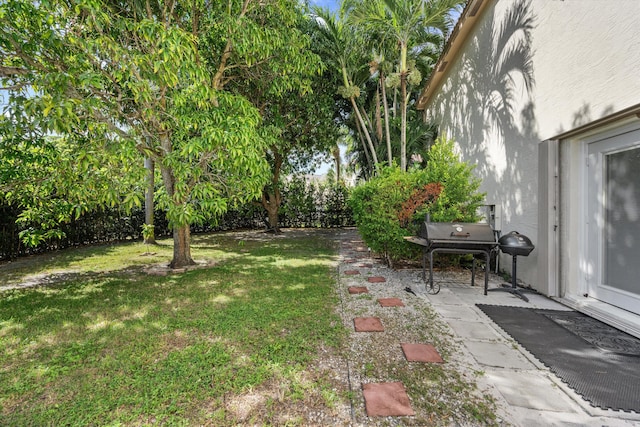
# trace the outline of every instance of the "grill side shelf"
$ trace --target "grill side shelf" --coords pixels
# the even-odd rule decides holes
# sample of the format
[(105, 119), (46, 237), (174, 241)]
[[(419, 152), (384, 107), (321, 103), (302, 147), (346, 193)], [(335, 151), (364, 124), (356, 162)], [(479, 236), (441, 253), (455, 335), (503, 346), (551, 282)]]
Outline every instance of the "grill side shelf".
[(429, 245), (429, 241), (423, 238), (415, 236), (405, 236), (404, 239), (409, 242), (412, 243), (417, 244), (421, 246), (428, 247)]

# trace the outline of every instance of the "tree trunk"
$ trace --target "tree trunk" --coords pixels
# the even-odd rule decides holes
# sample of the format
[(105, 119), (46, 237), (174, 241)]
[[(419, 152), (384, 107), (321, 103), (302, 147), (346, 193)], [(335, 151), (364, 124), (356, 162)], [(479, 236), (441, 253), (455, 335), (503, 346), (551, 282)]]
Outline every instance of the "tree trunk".
[(195, 263), (191, 257), (190, 250), (190, 229), (189, 225), (185, 225), (181, 226), (174, 226), (173, 231), (174, 248), (173, 253), (173, 258), (169, 266), (172, 268), (179, 268), (191, 265), (195, 265)]
[[(280, 231), (278, 221), (279, 205), (274, 201), (267, 203), (266, 206), (263, 204), (267, 212), (268, 219), (269, 225), (269, 231), (277, 234), (281, 232)], [(267, 198), (272, 199), (274, 195), (269, 194)]]
[(389, 110), (387, 100), (385, 84), (385, 75), (381, 71), (380, 78), (382, 90), (382, 99), (384, 111), (385, 133), (386, 141), (388, 156), (388, 161), (390, 167), (392, 164), (392, 151), (390, 135), (389, 118)]
[(400, 156), (401, 166), (401, 170), (406, 172), (407, 168), (406, 138), (407, 116), (407, 99), (406, 101), (407, 93), (406, 95), (407, 87), (407, 78), (406, 73), (402, 73), (401, 76), (401, 142), (400, 140), (401, 148)]
[[(174, 245), (173, 258), (170, 264), (170, 268), (179, 268), (195, 264), (190, 253), (190, 233), (189, 224), (175, 225), (174, 223), (173, 228)], [(160, 170), (167, 195), (171, 203), (179, 204), (181, 202), (174, 199), (175, 191), (175, 178), (171, 168), (160, 163)], [(161, 145), (167, 156), (172, 150), (170, 138), (166, 135), (160, 135)]]
[(356, 121), (356, 128), (358, 132), (358, 136), (363, 148), (363, 152), (364, 152), (367, 163), (368, 166), (371, 171), (373, 171), (373, 165), (364, 138), (360, 123), (359, 121)]
[(338, 144), (336, 144), (332, 153), (335, 161), (336, 167), (336, 184), (340, 182), (341, 180), (341, 160), (340, 149)]
[(264, 188), (261, 201), (261, 204), (267, 212), (269, 226), (269, 231), (276, 233), (280, 232), (278, 221), (278, 215), (281, 202), (281, 195), (279, 185), (279, 177), (284, 159), (284, 156), (278, 151), (276, 147), (272, 147), (271, 149), (274, 158), (273, 171), (271, 185), (271, 192), (268, 187)]
[(155, 165), (153, 160), (147, 157), (144, 160), (145, 169), (147, 170), (147, 187), (145, 193), (145, 224), (150, 227), (149, 232), (144, 235), (144, 244), (156, 244), (154, 230), (153, 232), (154, 220), (154, 179)]
[(378, 161), (374, 146), (369, 132), (362, 116), (356, 102), (354, 97), (351, 97), (350, 99), (355, 113), (357, 117), (366, 139), (369, 146), (370, 153), (372, 157), (374, 165), (374, 172), (377, 167)]
[(360, 111), (361, 116), (365, 119), (365, 122), (368, 126), (369, 135), (370, 135), (375, 147), (380, 140), (377, 136), (377, 133), (374, 128), (374, 126), (366, 110), (363, 105)]
[(393, 93), (393, 101), (392, 105), (393, 117), (394, 119), (397, 118), (397, 88), (394, 88)]
[[(378, 141), (381, 141), (383, 136), (382, 115), (381, 103), (380, 98), (381, 98), (380, 89), (377, 89), (375, 97), (375, 119), (376, 137)], [(379, 80), (379, 86), (381, 83)]]

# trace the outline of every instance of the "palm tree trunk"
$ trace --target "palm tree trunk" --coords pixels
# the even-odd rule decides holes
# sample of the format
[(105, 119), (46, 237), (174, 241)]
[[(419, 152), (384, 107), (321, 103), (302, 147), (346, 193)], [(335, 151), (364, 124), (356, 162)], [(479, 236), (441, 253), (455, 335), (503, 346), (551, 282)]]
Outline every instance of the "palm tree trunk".
[(394, 120), (397, 116), (397, 88), (394, 88), (392, 108)]
[(389, 120), (389, 112), (386, 93), (385, 82), (385, 76), (383, 72), (380, 72), (380, 79), (382, 91), (382, 98), (384, 111), (385, 131), (386, 145), (387, 147), (388, 163), (390, 167), (392, 164), (392, 151), (390, 135)]
[(350, 99), (355, 113), (362, 128), (364, 135), (369, 146), (370, 151), (373, 161), (374, 165), (374, 169), (377, 168), (378, 161), (374, 146), (369, 132), (364, 121), (356, 102), (354, 97), (351, 97)]
[(360, 113), (365, 120), (368, 127), (369, 135), (371, 136), (375, 146), (378, 141), (379, 143), (380, 138), (377, 138), (377, 132), (376, 132), (370, 117), (367, 112), (366, 110), (363, 105), (363, 107), (361, 107)]
[(340, 182), (341, 180), (341, 162), (340, 149), (338, 144), (336, 144), (332, 152), (335, 161), (336, 167), (336, 184)]
[(401, 103), (402, 101), (401, 108), (401, 154), (400, 152), (401, 160), (401, 170), (406, 172), (407, 168), (406, 138), (407, 116), (407, 98), (406, 100), (407, 82), (406, 73), (401, 73)]
[(380, 88), (378, 87), (376, 91), (375, 100), (375, 121), (376, 137), (378, 141), (381, 141), (383, 136), (382, 115), (381, 102), (380, 98), (381, 98)]
[(370, 170), (373, 170), (373, 165), (366, 144), (361, 127), (360, 122), (356, 120), (356, 128), (358, 132), (358, 136), (363, 148), (363, 152), (364, 152), (367, 163), (368, 166)]

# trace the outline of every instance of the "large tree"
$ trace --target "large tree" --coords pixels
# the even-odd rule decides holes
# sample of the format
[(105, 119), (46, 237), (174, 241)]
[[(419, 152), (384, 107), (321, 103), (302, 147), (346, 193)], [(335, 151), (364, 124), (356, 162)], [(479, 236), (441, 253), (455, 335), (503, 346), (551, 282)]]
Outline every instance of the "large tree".
[[(244, 96), (258, 109), (263, 120), (260, 131), (266, 143), (265, 157), (270, 166), (271, 175), (258, 202), (266, 210), (270, 231), (279, 232), (278, 213), (282, 201), (281, 188), (283, 176), (294, 172), (309, 170), (318, 154), (328, 152), (330, 146), (335, 144), (337, 137), (336, 125), (333, 119), (335, 105), (332, 90), (334, 74), (327, 70), (320, 57), (315, 52), (310, 33), (315, 27), (301, 7), (292, 17), (290, 34), (287, 38), (287, 42), (273, 47), (272, 56), (299, 62), (299, 72), (295, 74), (284, 72), (279, 65), (275, 67), (273, 62), (264, 62), (251, 67), (235, 69), (232, 78), (228, 79), (225, 88), (232, 92)], [(267, 24), (269, 17), (264, 17), (263, 25)], [(277, 19), (272, 24), (281, 24)]]
[[(4, 87), (10, 89), (10, 111), (20, 111), (1, 123), (28, 139), (25, 129), (38, 130), (45, 140), (52, 134), (67, 140), (70, 151), (79, 152), (78, 137), (95, 152), (131, 153), (134, 149), (140, 156), (152, 159), (160, 170), (163, 186), (157, 197), (173, 228), (174, 243), (173, 268), (191, 264), (189, 225), (222, 214), (230, 204), (258, 198), (268, 177), (268, 166), (264, 159), (266, 143), (260, 128), (261, 118), (257, 109), (243, 97), (225, 90), (225, 85), (241, 70), (247, 70), (269, 62), (272, 70), (294, 76), (305, 67), (299, 56), (285, 57), (273, 55), (274, 51), (304, 35), (295, 30), (295, 14), (298, 10), (296, 0), (250, 0), (221, 2), (191, 1), (162, 1), (156, 2), (87, 0), (70, 3), (60, 0), (36, 3), (26, 0), (8, 0), (0, 4), (0, 75)], [(92, 194), (102, 203), (105, 195), (86, 188), (85, 194), (77, 200), (81, 212), (93, 205), (84, 203)], [(282, 83), (282, 90), (305, 87), (305, 80), (294, 78)], [(59, 180), (58, 196), (64, 198), (68, 188)], [(59, 220), (68, 219), (73, 212), (68, 209), (57, 216)], [(27, 211), (38, 211), (38, 202), (24, 206)], [(60, 171), (55, 170), (47, 179), (57, 180)]]
[(330, 85), (319, 80), (314, 84), (315, 92), (305, 95), (293, 93), (269, 105), (265, 112), (265, 121), (271, 127), (272, 131), (267, 152), (267, 158), (271, 166), (271, 181), (265, 186), (260, 203), (267, 212), (270, 229), (275, 232), (279, 232), (278, 215), (282, 200), (281, 189), (283, 175), (303, 171), (308, 171), (312, 168), (314, 161), (320, 153), (327, 153), (336, 146), (339, 135), (337, 126), (333, 119), (335, 102), (329, 89)]
[[(318, 47), (308, 37), (296, 37), (295, 41), (282, 46), (274, 55), (302, 60), (304, 68), (297, 76), (286, 75), (270, 68), (268, 64), (262, 64), (247, 71), (246, 75), (238, 72), (238, 78), (227, 86), (231, 90), (246, 97), (258, 108), (263, 118), (263, 124), (261, 130), (267, 144), (265, 156), (270, 166), (271, 174), (269, 181), (263, 190), (259, 203), (266, 210), (270, 231), (279, 232), (278, 215), (282, 200), (281, 190), (283, 177), (300, 172), (310, 172), (318, 159), (323, 157), (335, 147), (339, 136), (337, 124), (334, 119), (336, 108), (334, 92), (337, 76), (333, 69), (327, 69), (321, 59), (313, 50)], [(308, 17), (301, 14), (296, 26), (305, 34), (311, 34), (316, 28)], [(291, 79), (301, 79), (300, 84), (291, 86)], [(284, 79), (288, 85), (283, 84)]]

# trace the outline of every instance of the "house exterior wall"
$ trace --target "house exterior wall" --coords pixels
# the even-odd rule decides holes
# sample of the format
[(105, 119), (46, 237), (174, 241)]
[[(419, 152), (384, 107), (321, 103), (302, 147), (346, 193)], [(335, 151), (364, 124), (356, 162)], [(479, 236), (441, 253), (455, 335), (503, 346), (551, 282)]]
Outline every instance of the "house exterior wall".
[[(485, 0), (490, 2), (457, 55), (447, 66), (444, 77), (425, 106), (425, 118), (440, 125), (440, 130), (456, 140), (464, 160), (476, 165), (476, 173), (483, 181), (481, 190), (487, 192), (486, 203), (502, 206), (502, 233), (516, 230), (532, 239), (538, 247), (539, 223), (549, 226), (548, 218), (538, 219), (538, 204), (547, 205), (551, 199), (547, 193), (555, 186), (546, 179), (539, 181), (539, 172), (556, 173), (547, 165), (540, 169), (539, 159), (550, 159), (547, 146), (539, 156), (539, 145), (545, 141), (603, 117), (640, 103), (640, 24), (640, 2), (636, 0), (592, 0)], [(540, 269), (559, 268), (546, 253), (549, 242), (541, 242), (543, 246), (518, 263), (518, 278), (547, 295), (556, 293), (555, 286), (549, 284), (549, 272)], [(580, 155), (580, 147), (563, 147), (564, 159), (569, 154)], [(579, 236), (570, 234), (567, 248), (579, 245)], [(506, 257), (501, 264), (508, 272), (511, 264)], [(561, 200), (559, 206), (569, 205), (571, 201)], [(566, 198), (578, 197), (569, 191)], [(558, 169), (572, 166), (560, 163)]]

